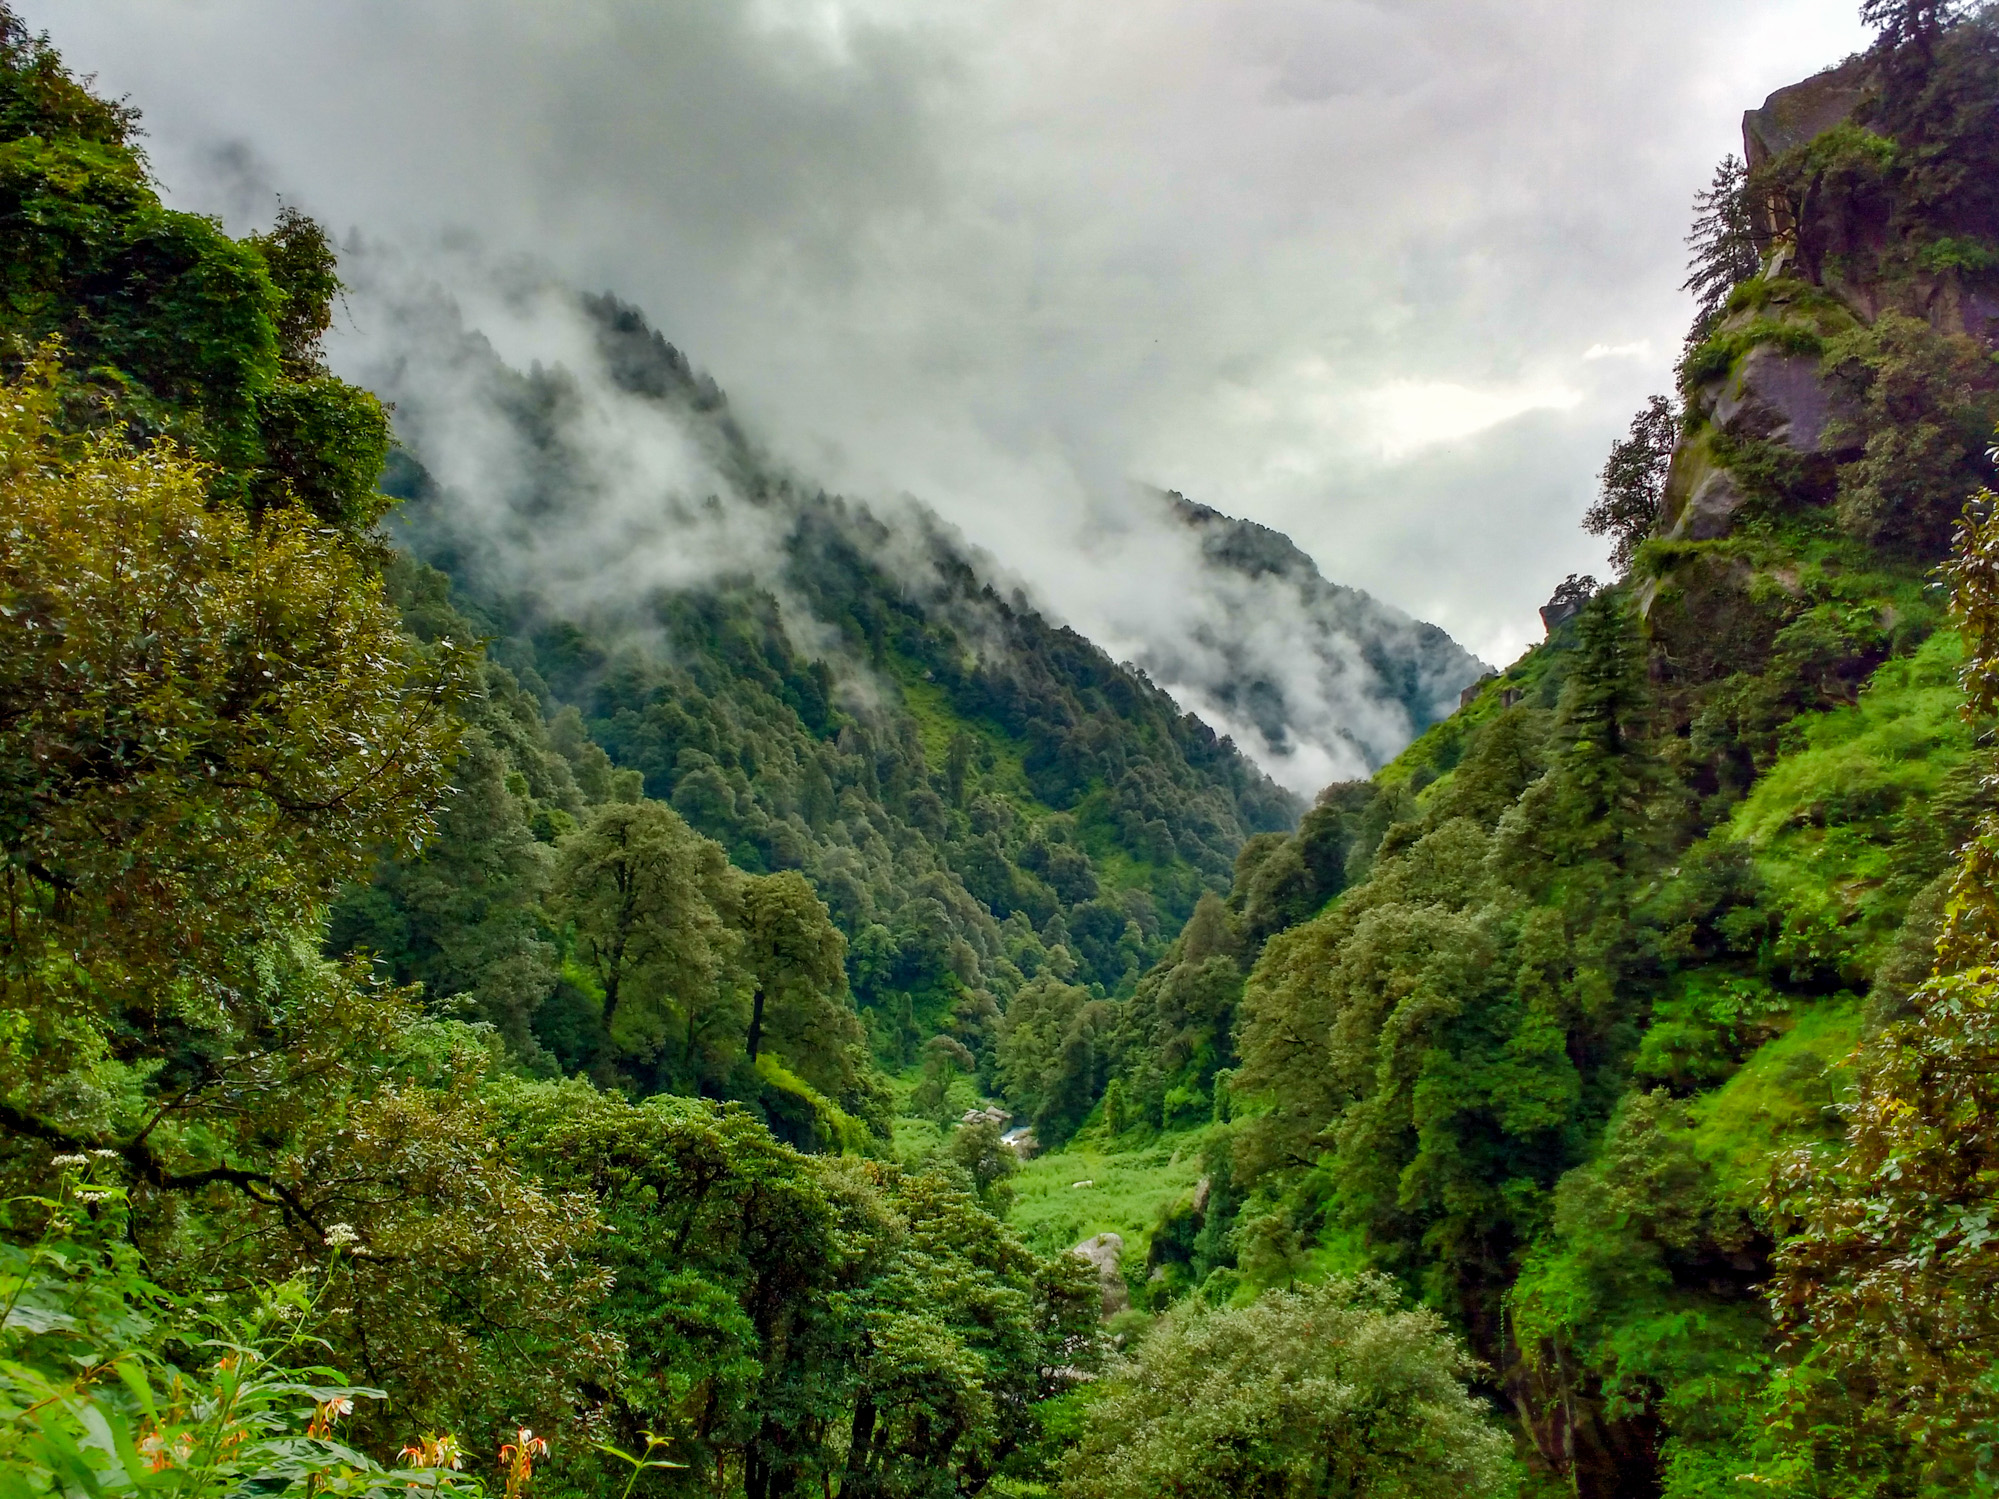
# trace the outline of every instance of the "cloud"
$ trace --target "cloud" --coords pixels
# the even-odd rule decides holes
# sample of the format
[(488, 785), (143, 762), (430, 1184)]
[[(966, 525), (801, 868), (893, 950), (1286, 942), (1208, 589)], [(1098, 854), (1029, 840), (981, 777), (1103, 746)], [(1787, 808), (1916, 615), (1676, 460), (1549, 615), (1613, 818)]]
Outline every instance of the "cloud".
[[(788, 575), (794, 536), (841, 524), (912, 598), (931, 600), (972, 637), (1004, 651), (995, 620), (937, 570), (938, 546), (968, 560), (1001, 594), (1041, 591), (1013, 577), (913, 499), (876, 502), (871, 521), (833, 519), (810, 500), (816, 487), (771, 450), (748, 442), (707, 381), (622, 306), (580, 295), (529, 262), (492, 263), (470, 248), (435, 245), (420, 253), (355, 238), (345, 248), (347, 325), (331, 342), (336, 365), (394, 401), (398, 434), (431, 482), (397, 517), (420, 553), (453, 553), (482, 582), (614, 632), (647, 631), (657, 595), (747, 579), (776, 596), (793, 643), (836, 664), (850, 690), (870, 693), (868, 668), (850, 658), (837, 620), (816, 618)], [(1080, 539), (1102, 583), (1091, 597), (1103, 640), (1258, 759), (1283, 785), (1308, 797), (1333, 780), (1363, 776), (1396, 753), (1482, 669), (1433, 629), (1351, 591), (1331, 589), (1283, 538), (1134, 486), (1098, 506)], [(796, 534), (803, 505), (811, 506), (812, 524)]]
[(1094, 7), (1061, 0), (573, 0), (28, 0), (29, 21), (147, 111), (152, 156), (178, 203), (252, 221), (259, 180), (346, 230), (416, 245), (457, 229), (504, 257), (532, 254), (568, 283), (624, 294), (719, 378), (748, 420), (809, 471), (861, 495), (925, 498), (1086, 632), (1116, 636), (1128, 562), (1095, 526), (1135, 478), (1286, 529), (1331, 575), (1443, 624), (1485, 657), (1506, 659), (1539, 630), (1532, 610), (1567, 571), (1602, 569), (1601, 545), (1575, 530), (1604, 450), (1651, 391), (1665, 388), (1689, 309), (1678, 288), (1688, 200), (1736, 141), (1740, 110), (1863, 41), (1847, 0), (1683, 0), (1667, 7), (1580, 0), (1128, 0)]

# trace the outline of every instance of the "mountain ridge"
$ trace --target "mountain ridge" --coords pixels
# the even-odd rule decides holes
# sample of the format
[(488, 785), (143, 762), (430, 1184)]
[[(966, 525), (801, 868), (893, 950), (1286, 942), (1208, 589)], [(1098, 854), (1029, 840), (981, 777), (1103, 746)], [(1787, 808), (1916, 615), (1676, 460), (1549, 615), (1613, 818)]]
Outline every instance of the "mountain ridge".
[[(1325, 579), (1317, 564), (1285, 534), (1166, 490), (1164, 498), (1173, 515), (1198, 538), (1203, 559), (1212, 570), (1262, 585), (1250, 596), (1218, 589), (1226, 613), (1216, 625), (1202, 620), (1193, 633), (1218, 656), (1220, 671), (1189, 671), (1187, 663), (1160, 664), (1167, 676), (1255, 735), (1264, 759), (1290, 760), (1315, 750), (1328, 761), (1313, 792), (1334, 781), (1378, 769), (1431, 724), (1455, 711), (1461, 691), (1491, 669), (1457, 644), (1446, 632), (1358, 589)], [(1253, 649), (1264, 631), (1282, 633), (1289, 650)], [(1333, 743), (1349, 747), (1354, 759), (1344, 764), (1327, 749)]]

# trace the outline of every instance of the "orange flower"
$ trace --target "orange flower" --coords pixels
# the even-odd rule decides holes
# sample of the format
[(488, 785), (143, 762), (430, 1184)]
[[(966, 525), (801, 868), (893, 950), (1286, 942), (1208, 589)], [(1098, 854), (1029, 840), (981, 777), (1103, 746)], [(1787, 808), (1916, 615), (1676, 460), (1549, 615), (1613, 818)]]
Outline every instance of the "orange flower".
[(522, 1427), (517, 1430), (516, 1442), (502, 1446), (499, 1451), (499, 1461), (506, 1474), (505, 1499), (520, 1499), (532, 1477), (533, 1459), (537, 1456), (545, 1457), (549, 1449), (546, 1439), (535, 1436), (530, 1428)]
[(307, 1433), (308, 1437), (322, 1440), (330, 1437), (333, 1425), (337, 1420), (351, 1414), (353, 1407), (351, 1398), (340, 1396), (318, 1403)]
[(154, 1428), (141, 1437), (136, 1447), (152, 1472), (161, 1472), (178, 1462), (186, 1462), (193, 1453), (193, 1436), (183, 1432), (171, 1443), (159, 1429)]
[(426, 1435), (401, 1450), (398, 1458), (408, 1467), (457, 1470), (463, 1467), (462, 1453), (455, 1434)]

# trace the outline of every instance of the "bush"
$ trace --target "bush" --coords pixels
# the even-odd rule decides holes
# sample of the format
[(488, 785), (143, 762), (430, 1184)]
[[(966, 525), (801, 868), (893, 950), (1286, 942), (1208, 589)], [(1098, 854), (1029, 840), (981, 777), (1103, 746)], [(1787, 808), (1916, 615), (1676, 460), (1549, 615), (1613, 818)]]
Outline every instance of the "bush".
[(1366, 1277), (1268, 1295), (1246, 1308), (1215, 1311), (1193, 1302), (1178, 1309), (1106, 1383), (1084, 1440), (1067, 1464), (1062, 1491), (1072, 1499), (1152, 1499), (1161, 1493), (1200, 1499), (1253, 1495), (1300, 1499), (1328, 1496), (1469, 1499), (1512, 1492), (1516, 1482), (1508, 1441), (1464, 1386), (1476, 1367), (1434, 1312), (1404, 1309), (1385, 1278)]
[(14, 1231), (17, 1217), (38, 1217), (44, 1227), (32, 1246), (0, 1243), (0, 1494), (12, 1499), (61, 1493), (101, 1499), (145, 1493), (189, 1499), (245, 1493), (368, 1496), (477, 1492), (480, 1486), (460, 1476), (455, 1439), (433, 1436), (405, 1450), (415, 1472), (388, 1470), (334, 1434), (358, 1400), (381, 1400), (383, 1392), (350, 1386), (336, 1369), (306, 1364), (321, 1346), (308, 1330), (316, 1308), (303, 1281), (264, 1290), (246, 1317), (174, 1298), (146, 1279), (125, 1230), (124, 1191), (105, 1177), (106, 1161), (80, 1154), (59, 1159), (65, 1173), (56, 1199), (14, 1199), (0, 1225)]

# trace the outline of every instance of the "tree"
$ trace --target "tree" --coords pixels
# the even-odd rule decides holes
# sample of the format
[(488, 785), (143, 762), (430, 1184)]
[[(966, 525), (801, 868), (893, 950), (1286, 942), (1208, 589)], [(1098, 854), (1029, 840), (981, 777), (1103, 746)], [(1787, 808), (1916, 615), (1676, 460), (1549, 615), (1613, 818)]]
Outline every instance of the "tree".
[(49, 351), (0, 399), (0, 618), (0, 947), (0, 1006), (9, 1016), (0, 1045), (16, 1103), (47, 1077), (95, 1062), (117, 1030), (126, 1061), (172, 1053), (193, 1032), (225, 1033), (243, 1020), (244, 970), (259, 946), (309, 927), (340, 884), (362, 873), (377, 847), (412, 852), (428, 833), (462, 727), (451, 709), (465, 688), (467, 658), (447, 642), (425, 649), (404, 632), (367, 557), (295, 510), (274, 511), (256, 525), (233, 506), (208, 504), (212, 471), (166, 443), (135, 450), (114, 434), (66, 439), (54, 427), (59, 397)]
[(1017, 993), (1001, 1020), (997, 1046), (998, 1068), (1003, 1094), (1016, 1111), (1031, 1117), (1037, 1140), (1043, 1148), (1055, 1148), (1081, 1125), (1107, 1083), (1110, 1037), (1117, 1020), (1117, 1006), (1093, 998), (1089, 990), (1063, 982), (1049, 971)]
[[(1999, 1382), (1992, 1371), (1999, 1342), (1999, 970), (1999, 818), (1988, 813), (1961, 856), (1933, 976), (1910, 997), (1907, 1016), (1885, 1027), (1859, 1051), (1843, 1150), (1826, 1159), (1805, 1152), (1788, 1160), (1774, 1206), (1797, 1230), (1779, 1248), (1769, 1297), (1780, 1322), (1809, 1354), (1788, 1380), (1777, 1413), (1778, 1430), (1791, 1438), (1793, 1462), (1813, 1462), (1828, 1430), (1847, 1449), (1882, 1436), (1906, 1442), (1934, 1491), (1992, 1491), (1999, 1444)], [(1999, 709), (1999, 497), (1985, 490), (1965, 512), (1949, 568), (1953, 616), (1965, 640), (1966, 715), (1982, 725)]]
[(976, 1073), (978, 1064), (976, 1056), (969, 1048), (952, 1036), (939, 1034), (924, 1043), (921, 1080), (910, 1096), (910, 1108), (915, 1114), (944, 1122), (948, 1118), (951, 1107), (949, 1095), (952, 1081), (959, 1073)]
[(689, 1471), (660, 1478), (665, 1492), (700, 1496), (725, 1488), (769, 1499), (832, 1487), (851, 1497), (975, 1494), (1040, 1435), (1033, 1406), (1100, 1362), (1095, 1269), (1071, 1255), (1041, 1262), (949, 1172), (908, 1173), (873, 1161), (801, 1154), (778, 1143), (740, 1107), (659, 1096), (637, 1103), (572, 1082), (512, 1084), (498, 1094), (510, 1135), (556, 1186), (591, 1196), (611, 1229), (596, 1250), (615, 1280), (596, 1318), (626, 1348), (599, 1419), (632, 1442), (645, 1430), (672, 1435)]
[(1862, 23), (1877, 29), (1876, 51), (1891, 58), (1911, 46), (1922, 49), (1926, 54), (1946, 28), (1969, 8), (1966, 0), (1863, 0), (1858, 10)]
[(1983, 347), (1963, 333), (1941, 333), (1925, 321), (1890, 308), (1873, 323), (1830, 341), (1823, 367), (1847, 394), (1848, 424), (1865, 443), (1861, 458), (1842, 466), (1836, 512), (1843, 528), (1867, 541), (1903, 549), (1929, 562), (1947, 555), (1963, 499), (1993, 475), (1986, 447), (1999, 411), (1999, 377)]
[(724, 1074), (749, 1021), (728, 973), (742, 942), (721, 914), (733, 901), (737, 879), (718, 845), (696, 833), (670, 808), (658, 802), (608, 803), (558, 845), (551, 906), (573, 929), (577, 950), (596, 981), (602, 1002), (601, 1026), (611, 1056), (653, 1065), (685, 1086)]
[(1085, 1439), (1066, 1464), (1062, 1492), (1069, 1499), (1147, 1499), (1169, 1493), (1187, 1499), (1235, 1499), (1246, 1494), (1278, 1499), (1470, 1499), (1511, 1492), (1510, 1441), (1465, 1388), (1477, 1367), (1432, 1311), (1405, 1309), (1385, 1278), (1367, 1277), (1290, 1292), (1270, 1292), (1245, 1309), (1210, 1312), (1195, 1305), (1178, 1308), (1107, 1381), (1094, 1405)]
[(1758, 274), (1761, 264), (1749, 203), (1747, 170), (1741, 159), (1731, 154), (1718, 166), (1709, 187), (1695, 195), (1693, 225), (1685, 242), (1690, 250), (1689, 275), (1682, 288), (1696, 297), (1696, 316), (1687, 340), (1689, 349), (1706, 339), (1719, 321), (1734, 288)]
[(1019, 1160), (1013, 1148), (1004, 1141), (999, 1123), (989, 1117), (975, 1117), (972, 1122), (960, 1124), (953, 1132), (946, 1146), (945, 1155), (970, 1176), (981, 1204), (996, 1216), (1004, 1218), (1013, 1200), (1014, 1189), (1009, 1179), (1019, 1171)]
[(850, 1052), (864, 1037), (847, 997), (846, 944), (824, 905), (800, 873), (786, 871), (742, 881), (730, 914), (741, 941), (734, 960), (752, 990), (752, 1007), (746, 1034), (747, 1058), (755, 1063), (768, 1028), (777, 1049), (798, 1073), (823, 1091), (837, 1096), (852, 1086), (856, 1074)]
[(1599, 498), (1584, 515), (1584, 528), (1591, 534), (1611, 538), (1612, 560), (1620, 573), (1628, 572), (1637, 548), (1660, 522), (1668, 467), (1678, 438), (1679, 420), (1668, 397), (1654, 395), (1632, 421), (1628, 436), (1615, 442), (1599, 479)]

